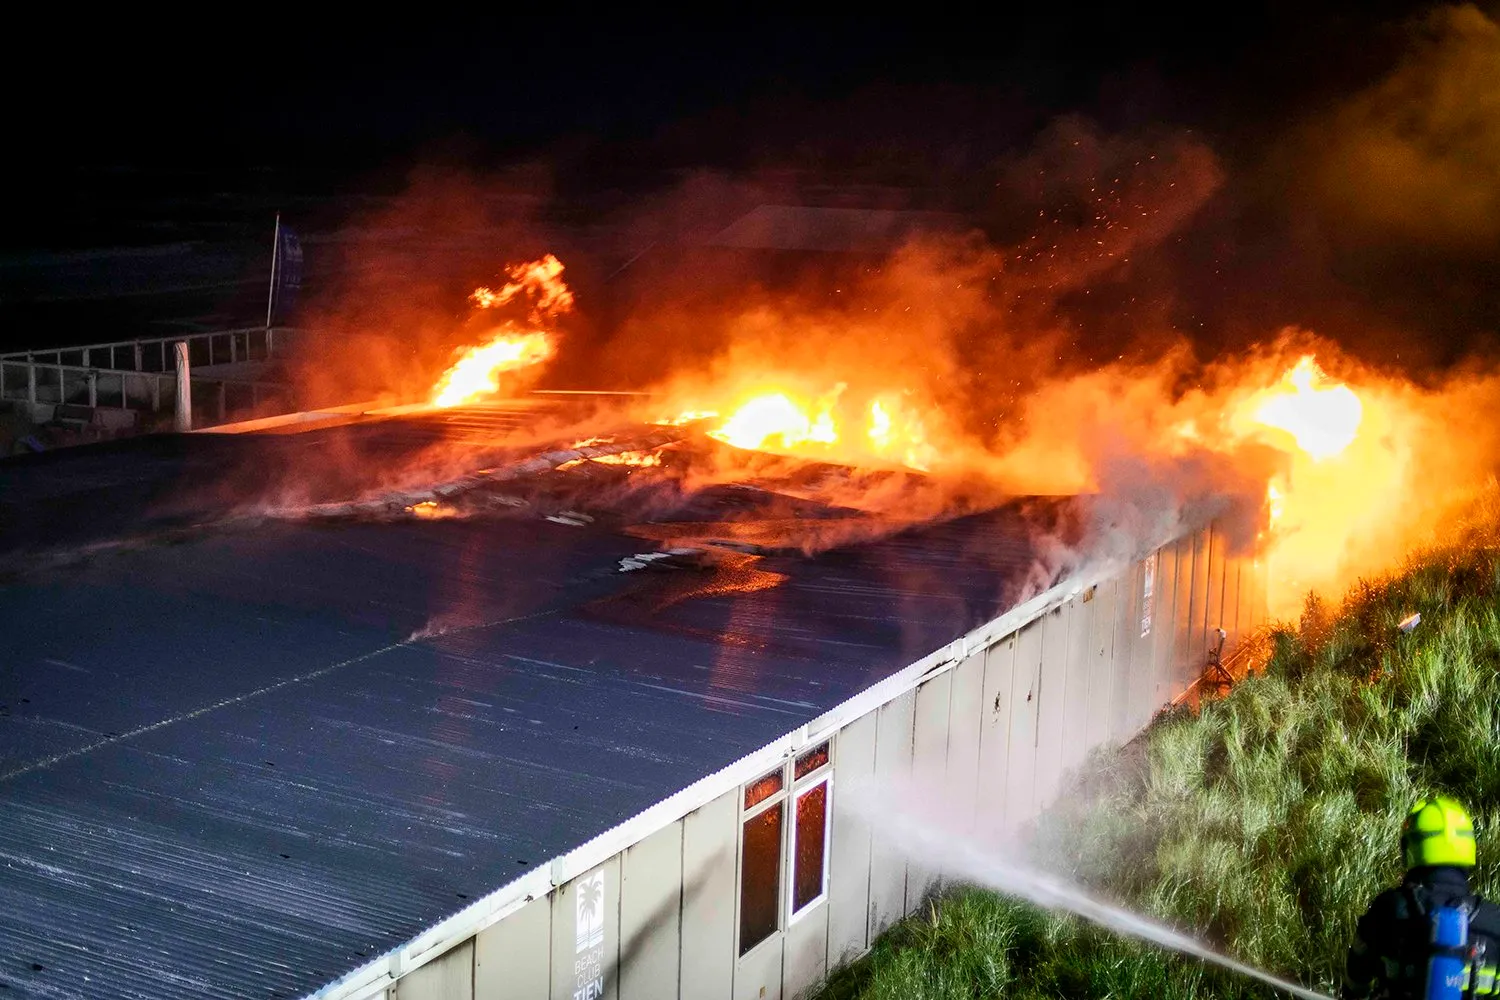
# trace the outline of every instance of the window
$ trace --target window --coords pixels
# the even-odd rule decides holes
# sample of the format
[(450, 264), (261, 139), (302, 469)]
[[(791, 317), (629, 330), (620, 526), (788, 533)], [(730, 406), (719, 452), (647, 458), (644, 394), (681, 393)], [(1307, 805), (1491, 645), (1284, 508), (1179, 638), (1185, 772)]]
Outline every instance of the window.
[(825, 742), (797, 756), (794, 760), (745, 785), (742, 798), (741, 835), (739, 955), (745, 955), (826, 897), (829, 829), (828, 815), (831, 775), (831, 745)]
[(778, 911), (780, 891), (781, 852), (785, 800), (780, 800), (743, 823), (743, 853), (741, 871), (741, 906), (740, 955), (745, 954), (778, 930)]
[(789, 913), (791, 919), (825, 897), (826, 890), (829, 825), (827, 820), (830, 779), (830, 744), (826, 742), (797, 757), (794, 768), (796, 783), (794, 787), (794, 821), (792, 829), (792, 888)]
[(793, 860), (794, 868), (792, 914), (796, 914), (823, 897), (825, 889), (825, 867), (827, 796), (828, 785), (826, 780), (797, 796)]

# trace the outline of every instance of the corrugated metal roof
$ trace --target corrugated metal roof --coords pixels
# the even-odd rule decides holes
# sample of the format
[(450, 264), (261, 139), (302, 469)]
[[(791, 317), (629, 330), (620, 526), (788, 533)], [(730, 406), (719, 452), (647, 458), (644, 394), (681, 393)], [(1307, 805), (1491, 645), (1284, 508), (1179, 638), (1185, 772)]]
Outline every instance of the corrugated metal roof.
[[(1014, 507), (809, 556), (711, 550), (622, 573), (620, 560), (656, 548), (616, 518), (545, 520), (535, 508), (502, 516), (426, 522), (274, 521), (173, 535), (171, 541), (98, 551), (87, 560), (15, 578), (0, 591), (8, 648), (0, 675), (0, 982), (29, 996), (263, 997), (300, 995), (338, 977), (488, 892), (805, 722), (1008, 606), (1033, 563), (1024, 516)], [(814, 504), (733, 485), (681, 498), (671, 518), (711, 522), (717, 512), (818, 515)], [(24, 464), (0, 465), (10, 498), (43, 489)], [(120, 459), (108, 448), (93, 454), (103, 469)], [(419, 433), (398, 423), (381, 434)]]

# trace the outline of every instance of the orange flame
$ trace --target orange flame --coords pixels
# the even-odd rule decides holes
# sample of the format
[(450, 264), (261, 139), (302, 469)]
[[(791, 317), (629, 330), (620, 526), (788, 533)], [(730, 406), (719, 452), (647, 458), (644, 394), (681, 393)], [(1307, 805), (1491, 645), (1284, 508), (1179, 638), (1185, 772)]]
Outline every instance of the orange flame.
[(845, 403), (847, 383), (839, 382), (828, 392), (800, 403), (795, 390), (783, 389), (756, 392), (728, 409), (726, 418), (716, 409), (691, 409), (653, 422), (673, 426), (705, 420), (716, 421), (707, 435), (741, 449), (791, 453), (813, 458), (862, 464), (898, 464), (926, 472), (937, 459), (937, 451), (928, 443), (922, 417), (902, 400), (902, 393), (888, 394), (871, 399), (865, 412)]
[(554, 356), (556, 348), (551, 336), (541, 331), (518, 334), (501, 333), (485, 344), (465, 350), (453, 366), (444, 373), (434, 390), (433, 405), (440, 407), (451, 407), (473, 402), (499, 392), (502, 374), (546, 362)]
[(470, 301), (479, 309), (491, 309), (506, 305), (524, 293), (533, 299), (529, 318), (533, 324), (540, 324), (547, 320), (571, 311), (574, 301), (572, 293), (562, 280), (563, 264), (551, 253), (538, 260), (511, 265), (505, 272), (512, 280), (497, 290), (482, 286), (470, 294)]

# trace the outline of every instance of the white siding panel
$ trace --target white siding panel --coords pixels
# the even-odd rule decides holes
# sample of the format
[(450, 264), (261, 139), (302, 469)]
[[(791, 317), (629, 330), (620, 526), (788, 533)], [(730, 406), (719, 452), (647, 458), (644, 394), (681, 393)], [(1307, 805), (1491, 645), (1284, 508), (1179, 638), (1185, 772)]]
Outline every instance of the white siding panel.
[(1089, 605), (1092, 609), (1091, 638), (1087, 653), (1088, 687), (1087, 746), (1091, 748), (1113, 742), (1111, 723), (1114, 696), (1116, 605), (1121, 590), (1116, 581), (1111, 580), (1096, 587)]
[[(949, 715), (952, 681), (952, 671), (941, 673), (917, 688), (916, 699), (913, 749), (913, 781), (915, 786), (935, 798), (946, 787)], [(920, 859), (912, 859), (908, 865), (906, 893), (907, 909), (913, 909), (936, 886), (941, 870), (935, 865), (922, 864)], [(928, 807), (937, 808), (941, 803), (934, 801)]]
[(1154, 704), (1154, 651), (1158, 634), (1164, 630), (1170, 634), (1171, 628), (1170, 604), (1163, 601), (1161, 557), (1159, 552), (1148, 558), (1147, 563), (1153, 567), (1154, 581), (1149, 607), (1151, 621), (1149, 634), (1141, 635), (1141, 624), (1147, 612), (1144, 594), (1144, 563), (1134, 578), (1135, 619), (1125, 631), (1129, 646), (1129, 656), (1122, 673), (1125, 691), (1123, 727), (1119, 734), (1120, 742), (1128, 742), (1144, 725)]
[(1097, 605), (1097, 591), (1091, 590), (1072, 599), (1064, 677), (1059, 771), (1063, 788), (1082, 763), (1091, 744), (1089, 732), (1090, 684)]
[(1191, 572), (1192, 540), (1184, 539), (1163, 547), (1160, 551), (1157, 572), (1157, 583), (1160, 589), (1157, 602), (1158, 620), (1153, 630), (1151, 650), (1151, 672), (1148, 686), (1150, 698), (1136, 706), (1137, 729), (1145, 725), (1160, 706), (1168, 700), (1178, 641), (1184, 630), (1186, 614), (1186, 594)]
[(1067, 688), (1067, 673), (1073, 613), (1073, 603), (1069, 602), (1045, 615), (1041, 622), (1042, 638), (1042, 654), (1037, 693), (1038, 717), (1036, 775), (1033, 797), (1033, 811), (1040, 812), (1056, 797), (1062, 774), (1064, 727), (1067, 700), (1071, 695)]
[(734, 1000), (781, 1000), (783, 963), (785, 939), (782, 933), (778, 932), (759, 944), (746, 955), (738, 959), (735, 970), (733, 992)]
[(830, 855), (828, 962), (831, 966), (841, 965), (864, 951), (868, 943), (871, 847), (871, 837), (868, 825), (847, 807), (848, 798), (839, 791), (862, 783), (874, 775), (877, 719), (873, 712), (853, 721), (839, 731), (834, 742), (833, 828)]
[(944, 789), (944, 806), (956, 829), (967, 833), (973, 830), (976, 810), (975, 800), (979, 790), (980, 735), (985, 715), (984, 690), (986, 653), (981, 651), (969, 656), (952, 671), (946, 774)]
[(475, 957), (475, 1000), (532, 1000), (550, 995), (550, 957), (551, 901), (549, 896), (533, 900), (500, 921), (479, 932), (476, 938)]
[(675, 995), (678, 990), (682, 888), (683, 823), (679, 820), (627, 849), (624, 854), (621, 891), (619, 989), (620, 1000), (654, 1000)]
[(983, 722), (980, 737), (976, 826), (980, 836), (996, 835), (1005, 829), (1005, 793), (1010, 747), (1012, 683), (1018, 638), (1013, 634), (991, 646), (986, 652), (981, 709)]
[(783, 996), (798, 997), (822, 982), (827, 972), (826, 960), (829, 935), (829, 906), (826, 901), (801, 914), (786, 932), (783, 980)]
[(1145, 613), (1144, 580), (1145, 563), (1138, 563), (1120, 581), (1116, 599), (1116, 617), (1113, 641), (1113, 665), (1109, 675), (1112, 690), (1110, 722), (1112, 743), (1121, 744), (1129, 741), (1136, 731), (1131, 715), (1135, 686), (1138, 682), (1139, 667), (1137, 653), (1143, 642), (1149, 642), (1149, 637), (1141, 640), (1142, 618)]
[(680, 1000), (727, 1000), (732, 994), (736, 929), (737, 869), (739, 794), (737, 787), (687, 815), (683, 821), (683, 871), (681, 979)]
[(1011, 677), (1009, 745), (1004, 795), (1005, 829), (1009, 832), (1033, 818), (1036, 781), (1039, 701), (1038, 697), (1041, 678), (1043, 634), (1042, 622), (1032, 622), (1018, 633), (1015, 659)]
[(470, 939), (440, 957), (429, 962), (396, 981), (390, 992), (395, 1000), (474, 1000), (474, 940)]
[[(908, 691), (878, 709), (875, 771), (877, 780), (892, 781), (899, 787), (909, 779), (912, 764), (915, 691)], [(887, 840), (876, 836), (872, 845), (870, 896), (870, 937), (871, 941), (906, 913), (906, 860), (904, 854)]]

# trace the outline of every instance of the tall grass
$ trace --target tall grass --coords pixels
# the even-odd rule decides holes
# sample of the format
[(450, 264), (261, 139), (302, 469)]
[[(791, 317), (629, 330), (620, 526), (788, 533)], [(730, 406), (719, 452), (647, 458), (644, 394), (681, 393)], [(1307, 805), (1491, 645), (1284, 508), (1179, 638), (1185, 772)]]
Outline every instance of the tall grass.
[[(1399, 827), (1411, 800), (1422, 792), (1445, 791), (1469, 805), (1480, 833), (1475, 887), (1491, 896), (1500, 885), (1500, 558), (1491, 536), (1472, 535), (1455, 548), (1427, 553), (1387, 580), (1357, 585), (1338, 611), (1311, 599), (1299, 624), (1272, 632), (1267, 666), (1218, 700), (1158, 719), (1141, 738), (1143, 752), (1096, 756), (1081, 794), (1040, 818), (1035, 842), (1054, 844), (1048, 860), (1095, 890), (1208, 941), (1231, 955), (1322, 991), (1336, 991), (1356, 920), (1374, 894), (1400, 878)], [(1022, 997), (1262, 997), (1270, 991), (1200, 964), (980, 890), (959, 887), (889, 932), (864, 960), (835, 974), (821, 994), (824, 1000)], [(1396, 625), (1415, 611), (1423, 621), (1410, 635)]]

